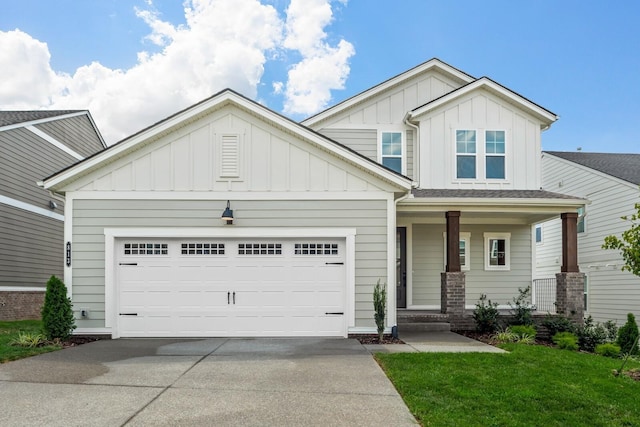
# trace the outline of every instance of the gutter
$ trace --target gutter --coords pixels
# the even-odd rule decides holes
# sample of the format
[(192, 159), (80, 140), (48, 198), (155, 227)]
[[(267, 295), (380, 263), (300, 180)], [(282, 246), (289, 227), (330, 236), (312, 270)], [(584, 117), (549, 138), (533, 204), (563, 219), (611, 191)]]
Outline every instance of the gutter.
[[(410, 121), (411, 114), (409, 110), (403, 118), (403, 122), (408, 126), (415, 130), (415, 142), (414, 147), (415, 145), (414, 160), (414, 172), (413, 181), (420, 183), (420, 147), (419, 126)], [(415, 163), (417, 158), (417, 164)]]

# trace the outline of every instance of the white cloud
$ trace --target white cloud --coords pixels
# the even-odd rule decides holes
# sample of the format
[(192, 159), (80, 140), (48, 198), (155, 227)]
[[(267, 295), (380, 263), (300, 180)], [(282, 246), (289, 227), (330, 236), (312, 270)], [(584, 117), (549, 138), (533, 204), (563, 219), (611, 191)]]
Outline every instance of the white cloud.
[(300, 53), (302, 60), (290, 67), (287, 85), (275, 81), (272, 85), (275, 93), (282, 92), (285, 98), (285, 113), (311, 113), (323, 108), (330, 99), (330, 90), (342, 87), (349, 72), (348, 60), (353, 54), (353, 46), (342, 39), (335, 48), (327, 44), (324, 29), (332, 20), (331, 4), (327, 1), (300, 2), (293, 0), (286, 12), (286, 22), (281, 18), (275, 8), (255, 0), (190, 0), (185, 3), (185, 24), (178, 26), (163, 20), (150, 1), (148, 10), (135, 9), (136, 15), (150, 27), (149, 40), (161, 48), (158, 53), (138, 52), (138, 63), (130, 69), (111, 69), (96, 62), (80, 67), (71, 75), (56, 72), (51, 68), (49, 51), (47, 45), (18, 30), (0, 34), (0, 109), (89, 109), (108, 143), (112, 143), (222, 89), (229, 87), (255, 100), (267, 60), (279, 61), (286, 56), (279, 53), (294, 50)]
[(329, 0), (291, 0), (287, 13), (285, 47), (298, 50), (302, 57), (300, 62), (291, 67), (288, 73), (288, 81), (286, 86), (284, 112), (290, 114), (312, 114), (326, 107), (331, 99), (331, 89), (342, 89), (350, 71), (348, 61), (355, 53), (354, 45), (342, 39), (335, 48), (331, 46), (326, 42), (327, 35), (323, 29), (333, 20), (331, 5)]

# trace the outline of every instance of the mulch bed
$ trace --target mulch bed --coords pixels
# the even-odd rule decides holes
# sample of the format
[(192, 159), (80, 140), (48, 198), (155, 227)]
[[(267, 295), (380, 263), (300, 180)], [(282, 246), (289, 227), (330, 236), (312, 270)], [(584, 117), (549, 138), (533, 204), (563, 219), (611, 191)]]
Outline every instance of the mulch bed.
[(105, 338), (98, 337), (94, 336), (71, 336), (66, 340), (61, 342), (62, 347), (65, 348), (73, 347), (77, 346), (91, 342), (100, 340)]
[(384, 335), (383, 339), (384, 340), (380, 341), (378, 335), (349, 335), (350, 338), (354, 338), (358, 340), (362, 344), (405, 344), (401, 339), (395, 338), (391, 335)]

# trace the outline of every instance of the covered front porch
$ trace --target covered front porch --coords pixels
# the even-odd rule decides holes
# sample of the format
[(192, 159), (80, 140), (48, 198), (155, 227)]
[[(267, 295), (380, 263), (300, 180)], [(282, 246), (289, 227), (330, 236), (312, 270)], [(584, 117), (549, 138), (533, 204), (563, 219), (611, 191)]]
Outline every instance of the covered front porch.
[(518, 289), (532, 285), (535, 256), (535, 224), (557, 217), (562, 217), (562, 267), (557, 279), (555, 304), (556, 312), (580, 321), (583, 315), (582, 303), (584, 278), (577, 266), (577, 208), (586, 204), (585, 200), (539, 190), (414, 190), (412, 196), (397, 204), (396, 278), (396, 301), (398, 324), (410, 322), (417, 318), (430, 319), (432, 323), (449, 323), (452, 329), (472, 329), (474, 325), (471, 315), (481, 294), (498, 303), (498, 309), (508, 310), (510, 301), (518, 295)]

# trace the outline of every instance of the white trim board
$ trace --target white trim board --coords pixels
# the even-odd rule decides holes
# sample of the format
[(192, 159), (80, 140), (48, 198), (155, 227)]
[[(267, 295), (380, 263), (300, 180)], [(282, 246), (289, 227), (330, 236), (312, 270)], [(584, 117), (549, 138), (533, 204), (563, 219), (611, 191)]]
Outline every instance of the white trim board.
[(0, 195), (0, 204), (4, 204), (10, 206), (30, 212), (36, 214), (48, 217), (54, 219), (62, 221), (65, 219), (64, 215), (59, 214), (51, 211), (44, 208), (38, 207), (31, 204), (14, 199), (6, 196)]
[(0, 292), (22, 292), (20, 291), (27, 292), (44, 292), (46, 291), (46, 287), (29, 287), (7, 286), (0, 286)]
[(84, 156), (81, 155), (54, 138), (39, 129), (38, 129), (33, 126), (29, 125), (24, 127), (26, 129), (48, 142), (57, 148), (63, 151), (78, 160), (84, 159)]

